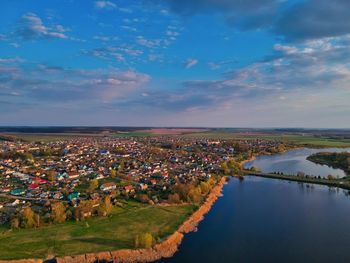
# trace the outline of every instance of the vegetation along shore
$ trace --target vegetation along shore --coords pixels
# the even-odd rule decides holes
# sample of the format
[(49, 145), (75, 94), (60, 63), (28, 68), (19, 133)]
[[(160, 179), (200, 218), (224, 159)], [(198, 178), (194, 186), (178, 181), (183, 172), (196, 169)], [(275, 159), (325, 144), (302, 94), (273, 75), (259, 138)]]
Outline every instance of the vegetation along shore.
[[(223, 176), (216, 186), (212, 189), (203, 203), (188, 219), (183, 222), (177, 230), (162, 241), (149, 248), (137, 249), (124, 249), (95, 253), (89, 253), (80, 255), (59, 257), (52, 260), (58, 263), (93, 262), (150, 262), (173, 256), (176, 252), (185, 234), (196, 230), (198, 225), (203, 219), (204, 215), (208, 213), (215, 202), (221, 194), (223, 187), (228, 178)], [(12, 260), (13, 261), (0, 260), (0, 263), (14, 262), (33, 263), (44, 262), (44, 260), (36, 259), (28, 259), (20, 261)], [(46, 262), (52, 262), (51, 260)]]

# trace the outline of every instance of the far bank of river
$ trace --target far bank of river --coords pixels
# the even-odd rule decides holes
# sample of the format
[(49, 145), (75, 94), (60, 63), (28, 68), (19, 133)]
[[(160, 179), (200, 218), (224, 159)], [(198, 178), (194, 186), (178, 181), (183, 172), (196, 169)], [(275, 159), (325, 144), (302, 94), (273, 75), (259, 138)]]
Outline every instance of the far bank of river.
[(285, 174), (291, 175), (295, 175), (299, 172), (302, 172), (308, 175), (325, 178), (329, 175), (331, 175), (336, 178), (341, 178), (347, 175), (345, 173), (342, 169), (335, 169), (331, 167), (324, 165), (316, 164), (308, 160), (307, 161), (307, 157), (312, 154), (320, 152), (341, 152), (345, 151), (350, 152), (350, 148), (325, 148), (321, 149), (305, 148), (287, 151), (283, 153), (270, 155), (264, 155), (258, 156), (253, 159), (246, 162), (243, 165), (245, 169), (249, 169), (253, 166), (257, 167), (262, 173), (272, 173), (281, 172)]

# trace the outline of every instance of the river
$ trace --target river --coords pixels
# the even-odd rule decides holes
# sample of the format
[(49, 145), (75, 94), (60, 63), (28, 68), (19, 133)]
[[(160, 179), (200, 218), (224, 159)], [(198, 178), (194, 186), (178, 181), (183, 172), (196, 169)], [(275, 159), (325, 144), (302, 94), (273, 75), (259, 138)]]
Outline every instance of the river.
[(223, 197), (219, 198), (203, 221), (199, 225), (198, 232), (187, 234), (174, 257), (163, 261), (176, 263), (197, 262), (263, 262), (350, 262), (349, 246), (350, 242), (350, 200), (346, 191), (318, 185), (312, 185), (279, 180), (247, 176), (242, 182), (237, 179), (231, 179), (223, 189)]
[(344, 171), (340, 169), (336, 169), (329, 167), (325, 165), (316, 164), (306, 159), (309, 155), (319, 152), (339, 152), (346, 151), (350, 152), (350, 148), (343, 149), (337, 148), (315, 149), (307, 148), (299, 149), (288, 151), (284, 153), (271, 155), (258, 156), (255, 160), (246, 163), (245, 168), (249, 169), (253, 165), (263, 172), (267, 173), (276, 172), (282, 172), (290, 175), (294, 175), (301, 171), (308, 175), (326, 177), (330, 175), (341, 178), (345, 176)]

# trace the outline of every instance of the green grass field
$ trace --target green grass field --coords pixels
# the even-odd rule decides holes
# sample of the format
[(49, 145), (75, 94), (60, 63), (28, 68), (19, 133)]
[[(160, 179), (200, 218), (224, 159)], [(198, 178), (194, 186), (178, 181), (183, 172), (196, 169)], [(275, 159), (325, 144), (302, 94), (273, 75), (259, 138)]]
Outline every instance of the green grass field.
[(0, 259), (46, 258), (48, 256), (56, 256), (71, 255), (102, 251), (114, 250), (126, 248), (133, 248), (135, 236), (138, 234), (147, 232), (151, 233), (156, 237), (163, 238), (173, 233), (178, 227), (189, 215), (193, 213), (195, 206), (191, 205), (173, 206), (155, 206), (143, 205), (133, 202), (129, 202), (122, 207), (115, 207), (113, 213), (107, 218), (92, 218), (83, 222), (68, 222), (56, 225), (46, 226), (36, 229), (23, 229), (12, 231), (5, 227), (0, 227)]
[[(219, 131), (209, 131), (207, 132), (197, 132), (180, 135), (181, 136), (189, 138), (197, 138), (220, 139), (253, 140), (257, 139), (276, 140), (280, 141), (291, 142), (302, 145), (322, 147), (350, 147), (350, 139), (338, 139), (323, 137), (317, 137), (310, 134), (303, 135), (301, 134), (284, 134), (262, 133), (245, 133), (241, 132)], [(79, 137), (102, 137), (104, 134), (82, 134), (64, 133), (62, 134), (14, 134), (14, 135), (27, 141), (44, 141), (44, 142), (73, 139)], [(109, 136), (118, 137), (137, 137), (160, 136), (146, 131), (135, 131), (131, 132), (109, 134)]]
[(148, 132), (142, 131), (133, 131), (135, 132), (131, 132), (117, 133), (113, 134), (113, 136), (118, 137), (142, 137), (153, 136), (157, 136)]
[(103, 134), (94, 134), (74, 133), (64, 133), (54, 134), (46, 133), (48, 134), (34, 133), (9, 133), (9, 135), (11, 135), (28, 142), (34, 142), (39, 141), (43, 142), (62, 141), (80, 138), (83, 137), (103, 137)]
[(315, 146), (324, 147), (350, 147), (350, 139), (334, 139), (330, 138), (318, 137), (311, 135), (288, 134), (284, 135), (284, 134), (279, 135), (269, 134), (246, 134), (230, 132), (218, 132), (212, 131), (214, 132), (209, 132), (193, 134), (187, 134), (183, 136), (187, 137), (198, 138), (222, 139), (253, 140), (258, 139), (275, 140), (287, 142), (291, 142), (303, 145)]

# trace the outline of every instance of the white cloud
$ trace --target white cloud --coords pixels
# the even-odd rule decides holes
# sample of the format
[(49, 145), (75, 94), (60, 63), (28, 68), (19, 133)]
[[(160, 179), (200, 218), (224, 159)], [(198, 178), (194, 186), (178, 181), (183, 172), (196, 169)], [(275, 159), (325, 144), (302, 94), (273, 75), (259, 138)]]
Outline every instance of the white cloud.
[(110, 1), (104, 0), (99, 0), (101, 1), (96, 1), (95, 3), (95, 7), (99, 9), (116, 9), (117, 7), (118, 6), (114, 3)]
[(65, 33), (67, 30), (61, 25), (56, 25), (51, 27), (45, 26), (41, 18), (34, 13), (27, 13), (22, 16), (19, 22), (17, 30), (15, 33), (23, 39), (28, 40), (40, 39), (51, 38), (66, 39), (69, 37)]
[(194, 66), (198, 63), (198, 60), (193, 58), (189, 58), (185, 63), (185, 68), (188, 69)]
[(18, 57), (15, 57), (11, 58), (0, 58), (0, 63), (12, 63), (23, 62), (24, 60), (22, 58)]
[(159, 39), (155, 39), (151, 40), (147, 39), (142, 36), (138, 36), (136, 40), (136, 42), (140, 45), (150, 48), (152, 48), (159, 47), (161, 43), (161, 40)]

